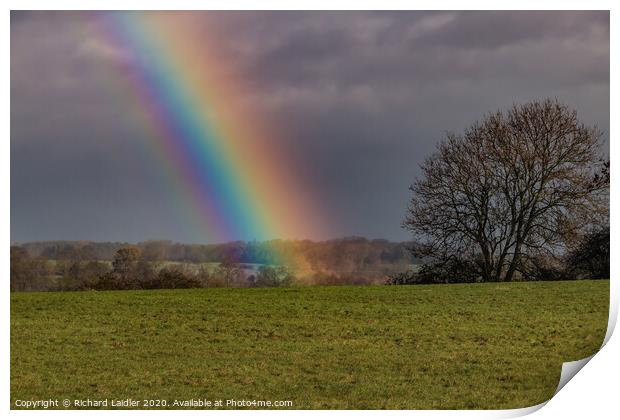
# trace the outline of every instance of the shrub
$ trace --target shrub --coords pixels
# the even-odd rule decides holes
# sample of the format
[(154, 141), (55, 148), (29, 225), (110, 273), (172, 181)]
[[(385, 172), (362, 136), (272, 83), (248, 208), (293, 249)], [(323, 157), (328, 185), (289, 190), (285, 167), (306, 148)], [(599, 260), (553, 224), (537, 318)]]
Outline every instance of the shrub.
[(269, 266), (265, 265), (260, 267), (254, 281), (254, 285), (257, 287), (273, 287), (290, 286), (294, 279), (294, 277), (285, 266)]
[(420, 283), (420, 279), (417, 275), (417, 273), (411, 270), (407, 270), (407, 271), (394, 274), (389, 276), (385, 283), (387, 285), (401, 285), (416, 284)]
[(149, 288), (158, 289), (173, 289), (196, 288), (201, 288), (201, 283), (197, 277), (188, 273), (178, 267), (167, 267), (161, 269)]
[(523, 264), (522, 279), (527, 280), (560, 280), (572, 277), (567, 272), (561, 260), (549, 255), (536, 255)]
[(98, 280), (92, 285), (95, 290), (124, 290), (128, 289), (127, 285), (120, 276), (110, 271), (100, 276)]
[(224, 259), (218, 266), (209, 280), (208, 287), (239, 287), (244, 285), (244, 271), (239, 264), (230, 259)]
[(76, 261), (67, 266), (62, 273), (62, 277), (59, 282), (58, 289), (61, 290), (89, 290), (96, 289), (101, 277), (108, 272), (108, 266), (104, 263), (96, 261), (82, 262)]
[(205, 266), (201, 265), (198, 270), (196, 277), (197, 281), (200, 283), (200, 287), (207, 288), (212, 277), (212, 273)]
[(608, 226), (585, 236), (575, 249), (567, 255), (567, 268), (572, 277), (577, 278), (606, 279), (610, 278), (610, 232)]
[(49, 290), (54, 288), (54, 282), (52, 278), (52, 268), (48, 260), (42, 257), (31, 257), (25, 249), (17, 246), (11, 246), (10, 251), (10, 291), (36, 291)]
[(418, 284), (462, 283), (466, 283), (477, 282), (481, 280), (477, 265), (473, 262), (452, 258), (444, 262), (430, 263), (421, 265), (418, 271), (409, 270), (392, 275), (387, 279), (386, 284), (391, 285)]

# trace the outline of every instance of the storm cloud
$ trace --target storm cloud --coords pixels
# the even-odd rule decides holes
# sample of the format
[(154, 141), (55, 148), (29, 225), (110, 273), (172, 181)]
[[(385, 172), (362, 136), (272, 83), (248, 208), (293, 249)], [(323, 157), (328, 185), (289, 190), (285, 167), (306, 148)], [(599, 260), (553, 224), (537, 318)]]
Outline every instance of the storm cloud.
[[(179, 19), (189, 19), (217, 34), (218, 49), (251, 86), (240, 99), (278, 127), (301, 159), (295, 169), (313, 185), (326, 211), (331, 237), (356, 235), (402, 240), (409, 238), (400, 226), (409, 196), (408, 187), (419, 173), (418, 166), (447, 131), (458, 132), (488, 112), (522, 102), (551, 97), (575, 107), (582, 121), (609, 132), (609, 12), (456, 12), (179, 12)], [(15, 242), (50, 239), (74, 239), (136, 241), (159, 238), (181, 241), (199, 241), (178, 222), (180, 217), (158, 170), (143, 154), (147, 134), (131, 115), (125, 96), (114, 88), (105, 67), (124, 58), (122, 52), (88, 35), (92, 16), (81, 12), (12, 12), (11, 17), (11, 240)]]

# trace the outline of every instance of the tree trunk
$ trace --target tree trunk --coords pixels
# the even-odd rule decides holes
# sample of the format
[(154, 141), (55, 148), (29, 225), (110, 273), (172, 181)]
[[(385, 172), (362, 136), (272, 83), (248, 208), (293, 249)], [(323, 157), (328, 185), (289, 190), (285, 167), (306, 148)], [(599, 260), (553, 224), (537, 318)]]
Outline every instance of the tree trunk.
[(514, 255), (508, 269), (504, 278), (504, 281), (509, 282), (513, 280), (513, 277), (520, 260), (520, 255), (521, 251), (522, 241), (518, 241), (516, 245), (515, 246)]

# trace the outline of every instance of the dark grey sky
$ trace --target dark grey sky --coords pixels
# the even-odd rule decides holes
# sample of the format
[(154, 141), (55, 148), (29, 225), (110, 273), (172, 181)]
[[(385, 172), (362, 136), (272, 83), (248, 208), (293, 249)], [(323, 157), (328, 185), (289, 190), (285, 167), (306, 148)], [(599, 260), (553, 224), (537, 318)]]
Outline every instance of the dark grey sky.
[[(193, 13), (190, 18), (203, 22), (221, 33), (220, 47), (239, 71), (255, 84), (245, 100), (255, 101), (265, 116), (276, 124), (305, 159), (297, 168), (304, 177), (312, 179), (329, 218), (330, 237), (354, 235), (402, 240), (409, 237), (400, 227), (409, 195), (407, 187), (418, 173), (418, 166), (446, 131), (458, 131), (487, 112), (529, 100), (554, 97), (576, 108), (583, 122), (598, 125), (607, 134), (609, 127), (609, 14), (605, 12), (263, 12)], [(111, 89), (104, 70), (115, 53), (87, 36), (88, 14), (62, 12), (13, 13), (11, 17), (11, 241), (16, 242), (53, 239), (135, 241), (158, 238), (189, 242), (201, 241), (183, 229), (164, 183), (158, 181), (158, 170), (143, 154), (141, 145), (147, 135), (128, 113), (122, 95)]]

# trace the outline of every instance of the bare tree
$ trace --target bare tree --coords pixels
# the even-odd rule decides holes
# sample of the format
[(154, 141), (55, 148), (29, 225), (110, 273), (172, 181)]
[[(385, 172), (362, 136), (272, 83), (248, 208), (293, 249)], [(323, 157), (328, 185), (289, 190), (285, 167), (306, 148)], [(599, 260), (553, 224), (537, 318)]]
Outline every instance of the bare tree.
[(132, 246), (119, 248), (114, 256), (112, 263), (114, 273), (120, 277), (123, 281), (127, 281), (132, 275), (135, 269), (141, 254), (139, 248)]
[(439, 144), (438, 150), (422, 164), (422, 177), (409, 188), (413, 193), (404, 224), (415, 236), (420, 245), (417, 254), (439, 262), (464, 261), (474, 262), (481, 280), (512, 280), (517, 272), (521, 272), (530, 257), (543, 253), (554, 255), (560, 252), (587, 227), (597, 220), (607, 218), (609, 177), (608, 166), (600, 157), (601, 132), (595, 127), (588, 127), (579, 122), (575, 111), (556, 101), (547, 100), (515, 106), (507, 112), (498, 111), (473, 124), (461, 135), (450, 134)]
[(237, 286), (242, 280), (243, 271), (235, 256), (229, 253), (230, 254), (225, 255), (213, 274), (212, 278), (212, 282), (216, 284), (221, 283), (227, 287)]

